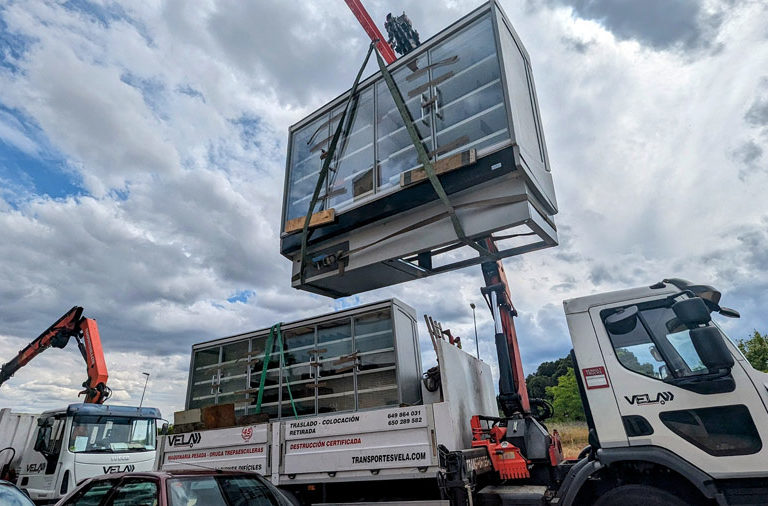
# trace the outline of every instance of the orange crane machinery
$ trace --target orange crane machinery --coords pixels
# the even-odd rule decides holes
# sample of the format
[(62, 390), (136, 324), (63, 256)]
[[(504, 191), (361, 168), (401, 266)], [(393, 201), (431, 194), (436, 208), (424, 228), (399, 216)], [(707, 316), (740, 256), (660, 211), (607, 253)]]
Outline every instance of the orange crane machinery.
[(72, 337), (77, 341), (78, 347), (86, 363), (87, 378), (83, 385), (84, 389), (78, 395), (84, 395), (86, 403), (102, 404), (110, 397), (111, 391), (107, 386), (108, 374), (97, 324), (94, 319), (82, 317), (83, 308), (76, 306), (71, 309), (23, 349), (11, 360), (0, 367), (0, 386), (29, 362), (48, 348), (64, 348)]

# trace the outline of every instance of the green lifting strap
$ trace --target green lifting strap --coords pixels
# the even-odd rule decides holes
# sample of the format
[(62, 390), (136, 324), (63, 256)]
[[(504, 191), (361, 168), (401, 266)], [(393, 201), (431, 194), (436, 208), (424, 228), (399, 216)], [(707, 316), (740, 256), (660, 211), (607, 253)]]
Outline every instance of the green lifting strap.
[[(281, 329), (281, 323), (277, 323), (271, 327), (266, 344), (260, 381), (255, 410), (256, 414), (261, 413), (261, 408), (268, 367), (269, 362), (274, 345), (275, 338), (277, 339), (280, 356), (279, 366), (281, 370), (284, 368), (284, 350)], [(289, 380), (286, 378), (286, 384), (293, 412), (296, 419), (298, 419), (297, 412), (292, 394)]]
[[(309, 229), (309, 223), (329, 170), (346, 118), (351, 108), (351, 104), (357, 100), (356, 94), (359, 82), (375, 46), (375, 42), (372, 40), (363, 63), (358, 72), (350, 92), (349, 98), (339, 119), (339, 123), (332, 138), (328, 151), (324, 154), (325, 158), (319, 174), (317, 182), (304, 222), (302, 231), (300, 256), (301, 260), (300, 271), (300, 278), (302, 285), (305, 281), (305, 268), (307, 264), (306, 248), (311, 232)], [(351, 115), (345, 129), (345, 137), (351, 127)]]
[(417, 152), (418, 159), (424, 168), (426, 174), (436, 193), (445, 206), (458, 239), (465, 244), (475, 249), (483, 256), (491, 255), (489, 251), (475, 242), (468, 239), (456, 214), (455, 210), (438, 178), (417, 130), (401, 94), (396, 84), (379, 53), (376, 52), (378, 65), (408, 133)]

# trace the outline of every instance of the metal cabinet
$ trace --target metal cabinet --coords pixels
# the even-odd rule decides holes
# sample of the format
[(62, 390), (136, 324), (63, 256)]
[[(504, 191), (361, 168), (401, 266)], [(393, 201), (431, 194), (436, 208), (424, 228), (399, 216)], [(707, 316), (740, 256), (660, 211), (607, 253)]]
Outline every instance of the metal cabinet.
[[(557, 244), (553, 216), (558, 212), (528, 54), (497, 2), (492, 0), (442, 31), (389, 67), (425, 148), (434, 164), (471, 151), (474, 162), (462, 163), (440, 177), (447, 194), (459, 196), (475, 191), (458, 210), (471, 207), (477, 218), (464, 224), (467, 237), (481, 238), (492, 233), (537, 221), (531, 229), (513, 232), (517, 238), (528, 232), (540, 239), (535, 249)], [(301, 220), (307, 213), (323, 161), (349, 94), (344, 94), (290, 128), (282, 222), (281, 253), (294, 261), (294, 286), (330, 296), (346, 295), (430, 274), (432, 262), (425, 262), (410, 273), (394, 273), (378, 264), (410, 262), (409, 258), (445, 249), (448, 244), (442, 236), (432, 238), (422, 232), (436, 221), (437, 209), (426, 208), (438, 198), (428, 182), (413, 185), (404, 175), (420, 168), (415, 149), (380, 71), (360, 84), (347, 135), (341, 137), (314, 211), (334, 209), (335, 221), (315, 227), (310, 242), (310, 256), (325, 259), (327, 251), (342, 251), (352, 267), (361, 249), (373, 245), (381, 251), (356, 263), (360, 273), (343, 282), (332, 278), (318, 283), (306, 282), (315, 274), (330, 278), (327, 262), (315, 272), (299, 258), (300, 234), (285, 230), (289, 220)], [(409, 230), (430, 241), (422, 242), (392, 240), (392, 232), (378, 238), (362, 229), (382, 224), (396, 230)], [(532, 208), (521, 211), (508, 206), (504, 219), (495, 216), (500, 198), (516, 196), (528, 201)], [(482, 185), (501, 185), (503, 190), (490, 206)], [(296, 282), (297, 269), (304, 269), (304, 284)], [(525, 252), (509, 246), (510, 255)], [(519, 180), (509, 177), (511, 173), (519, 174)], [(402, 227), (391, 224), (400, 219)]]
[[(268, 360), (260, 410), (274, 418), (288, 418), (302, 416), (420, 403), (421, 399), (420, 381), (421, 369), (414, 309), (394, 299), (287, 324), (282, 326), (283, 348), (282, 365), (277, 344)], [(258, 394), (264, 369), (265, 349), (270, 329), (262, 330), (193, 345), (186, 409), (192, 409), (214, 404), (235, 403), (236, 415), (255, 414)]]

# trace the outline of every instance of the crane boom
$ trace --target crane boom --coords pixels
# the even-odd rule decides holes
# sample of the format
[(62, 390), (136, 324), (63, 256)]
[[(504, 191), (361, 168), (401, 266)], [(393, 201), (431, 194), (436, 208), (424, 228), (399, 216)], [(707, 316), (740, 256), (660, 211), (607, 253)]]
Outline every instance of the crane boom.
[(77, 342), (78, 347), (86, 363), (86, 368), (88, 377), (83, 384), (84, 390), (79, 393), (85, 395), (85, 402), (100, 404), (107, 400), (111, 392), (106, 385), (108, 378), (108, 373), (96, 321), (82, 316), (83, 308), (76, 305), (66, 313), (24, 348), (12, 359), (0, 367), (0, 385), (1, 385), (37, 356), (49, 348), (64, 348), (73, 336)]
[[(509, 287), (501, 259), (482, 263), (481, 267), (486, 285), (481, 290), (487, 301), (494, 317), (496, 346), (499, 363), (500, 379), (499, 400), (506, 416), (510, 416), (516, 412), (526, 414), (530, 413), (530, 406), (515, 327), (513, 319), (517, 314), (512, 301)], [(491, 254), (499, 252), (492, 237), (483, 240), (484, 245)]]
[(360, 0), (344, 0), (373, 42), (378, 41), (376, 46), (379, 52), (388, 64), (393, 63), (397, 58), (393, 50), (384, 37), (362, 4)]

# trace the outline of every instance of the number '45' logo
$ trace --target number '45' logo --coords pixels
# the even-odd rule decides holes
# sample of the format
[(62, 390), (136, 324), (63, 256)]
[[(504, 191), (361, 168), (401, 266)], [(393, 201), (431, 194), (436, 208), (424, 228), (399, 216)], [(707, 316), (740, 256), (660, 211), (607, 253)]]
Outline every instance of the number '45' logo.
[(637, 394), (630, 396), (632, 397), (624, 396), (624, 397), (630, 405), (635, 405), (664, 404), (673, 400), (674, 396), (672, 393), (667, 391), (668, 392), (661, 392), (657, 393), (655, 398), (651, 398), (650, 394)]

